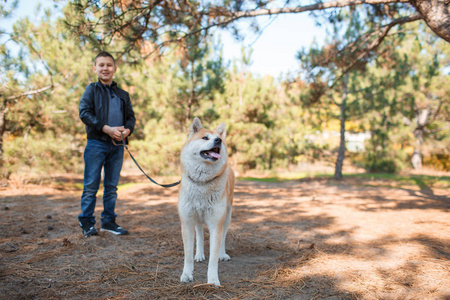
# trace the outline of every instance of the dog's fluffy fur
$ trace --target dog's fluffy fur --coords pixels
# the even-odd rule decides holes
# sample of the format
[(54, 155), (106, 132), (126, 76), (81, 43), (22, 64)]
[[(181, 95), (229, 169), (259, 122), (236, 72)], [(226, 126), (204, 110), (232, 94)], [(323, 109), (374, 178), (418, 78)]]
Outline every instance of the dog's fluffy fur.
[(218, 274), (218, 260), (228, 261), (230, 257), (225, 251), (225, 239), (231, 219), (232, 203), (234, 191), (234, 172), (228, 164), (228, 158), (225, 140), (226, 136), (226, 127), (223, 122), (214, 130), (208, 130), (203, 127), (199, 119), (195, 118), (189, 130), (189, 137), (182, 150), (181, 157), (182, 180), (179, 195), (178, 209), (181, 222), (182, 233), (184, 248), (184, 265), (183, 272), (180, 278), (182, 282), (193, 282), (194, 258), (194, 229), (196, 238), (196, 248), (195, 261), (205, 261), (203, 233), (203, 224), (207, 225), (210, 235), (210, 247), (207, 279), (209, 284), (220, 285)]

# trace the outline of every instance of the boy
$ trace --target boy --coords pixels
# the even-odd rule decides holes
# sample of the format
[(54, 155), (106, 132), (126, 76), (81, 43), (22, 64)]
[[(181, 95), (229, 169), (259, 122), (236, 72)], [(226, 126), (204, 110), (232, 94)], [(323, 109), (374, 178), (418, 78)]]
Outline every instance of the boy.
[(106, 52), (101, 52), (95, 57), (93, 69), (100, 81), (88, 85), (80, 101), (79, 108), (79, 116), (85, 125), (88, 139), (84, 154), (85, 167), (84, 176), (84, 186), (81, 201), (81, 213), (78, 218), (85, 237), (99, 234), (94, 226), (95, 222), (94, 212), (96, 203), (96, 196), (100, 184), (102, 167), (104, 170), (103, 212), (101, 214), (101, 231), (107, 231), (117, 235), (125, 235), (129, 232), (116, 224), (115, 219), (117, 215), (114, 213), (117, 196), (117, 188), (123, 161), (124, 147), (114, 145), (113, 140), (121, 145), (122, 135), (126, 138), (132, 133), (135, 125), (135, 118), (128, 92), (119, 88), (113, 80), (114, 75), (117, 69), (113, 56)]

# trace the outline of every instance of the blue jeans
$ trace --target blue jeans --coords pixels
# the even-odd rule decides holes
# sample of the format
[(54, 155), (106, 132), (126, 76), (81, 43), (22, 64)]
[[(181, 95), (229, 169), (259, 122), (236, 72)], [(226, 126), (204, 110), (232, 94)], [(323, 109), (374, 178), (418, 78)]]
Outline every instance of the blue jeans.
[(82, 213), (78, 216), (79, 220), (83, 222), (88, 221), (95, 223), (94, 211), (96, 204), (96, 196), (100, 185), (102, 168), (104, 168), (104, 181), (103, 206), (104, 210), (101, 214), (101, 220), (103, 224), (114, 220), (117, 215), (115, 213), (115, 207), (117, 196), (117, 186), (119, 182), (120, 174), (123, 162), (124, 147), (114, 145), (111, 141), (105, 142), (93, 139), (88, 139), (84, 154), (85, 167), (84, 176), (84, 186), (81, 201), (81, 207)]

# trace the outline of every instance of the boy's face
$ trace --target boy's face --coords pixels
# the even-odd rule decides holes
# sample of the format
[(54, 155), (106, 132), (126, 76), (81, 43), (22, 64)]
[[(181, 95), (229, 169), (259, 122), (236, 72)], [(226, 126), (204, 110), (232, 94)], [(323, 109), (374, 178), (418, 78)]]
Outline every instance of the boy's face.
[(117, 69), (112, 58), (110, 57), (105, 57), (101, 56), (96, 59), (93, 69), (94, 71), (97, 75), (100, 81), (104, 84), (110, 85), (112, 83), (114, 75)]

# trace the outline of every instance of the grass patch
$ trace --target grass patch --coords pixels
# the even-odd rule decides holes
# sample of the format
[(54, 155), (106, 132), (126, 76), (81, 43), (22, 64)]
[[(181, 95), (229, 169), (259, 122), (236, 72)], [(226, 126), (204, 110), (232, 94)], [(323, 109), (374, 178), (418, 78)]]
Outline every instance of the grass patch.
[(298, 172), (296, 172), (291, 173), (286, 173), (275, 176), (261, 177), (238, 177), (237, 180), (242, 181), (247, 181), (266, 182), (271, 183), (282, 182), (299, 180), (307, 178), (331, 178), (334, 176), (331, 174), (314, 173)]
[[(364, 185), (371, 186), (382, 186), (392, 188), (402, 188), (406, 186), (417, 186), (421, 189), (433, 187), (446, 188), (450, 188), (450, 176), (411, 175), (400, 175), (388, 173), (356, 173), (354, 174), (344, 174), (344, 178), (353, 178), (365, 180), (372, 180), (379, 181), (381, 184), (376, 185), (368, 183)], [(333, 178), (333, 174), (327, 174), (319, 173), (315, 174), (309, 173), (288, 173), (275, 176), (259, 177), (238, 177), (237, 180), (242, 181), (249, 181), (273, 183), (279, 182), (283, 182), (308, 178), (316, 179), (323, 178)]]
[[(59, 184), (61, 186), (69, 186), (78, 190), (83, 190), (83, 183), (65, 183), (60, 182), (56, 183)], [(139, 182), (136, 183), (132, 182), (131, 183), (127, 183), (121, 184), (118, 185), (118, 191), (122, 191), (140, 184)], [(103, 185), (101, 182), (97, 195), (98, 197), (102, 197), (103, 195)]]
[[(403, 188), (407, 186), (416, 186), (421, 189), (432, 188), (430, 187), (449, 189), (450, 187), (450, 176), (411, 175), (400, 175), (388, 173), (355, 173), (353, 174), (344, 174), (344, 178), (353, 178), (367, 181), (363, 185), (393, 188)], [(307, 179), (321, 179), (325, 178), (329, 179), (333, 179), (333, 174), (320, 173), (292, 172), (291, 173), (273, 174), (259, 177), (249, 176), (237, 177), (237, 181), (249, 181), (271, 183), (283, 182)], [(63, 186), (69, 186), (78, 190), (83, 190), (83, 183), (70, 183), (57, 181), (56, 184)], [(118, 190), (122, 191), (134, 187), (142, 182), (129, 182), (129, 183), (118, 184)], [(104, 185), (100, 184), (99, 193), (102, 193)], [(373, 184), (368, 181), (378, 181), (378, 184)]]
[(359, 179), (372, 180), (387, 181), (393, 184), (402, 186), (407, 185), (417, 185), (420, 189), (432, 187), (450, 188), (450, 176), (441, 176), (419, 175), (400, 175), (385, 173), (365, 173), (361, 174), (348, 174), (343, 177), (361, 178)]
[(74, 182), (73, 187), (79, 190), (83, 190), (83, 183), (75, 183)]
[(272, 183), (276, 182), (280, 182), (287, 181), (277, 177), (268, 177), (264, 178), (254, 177), (237, 177), (237, 180), (240, 181), (247, 181), (264, 182)]

